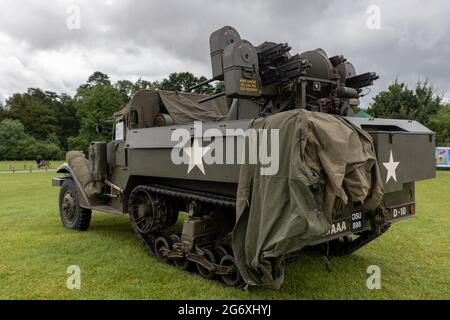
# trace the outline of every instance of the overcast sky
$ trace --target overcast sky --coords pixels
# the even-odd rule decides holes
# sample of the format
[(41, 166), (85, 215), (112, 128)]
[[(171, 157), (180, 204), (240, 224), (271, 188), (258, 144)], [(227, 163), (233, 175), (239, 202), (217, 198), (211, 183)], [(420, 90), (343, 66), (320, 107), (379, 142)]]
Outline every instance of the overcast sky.
[[(450, 97), (450, 1), (443, 0), (365, 1), (293, 1), (220, 1), (122, 0), (60, 0), (56, 1), (28, 0), (1, 0), (0, 5), (0, 99), (5, 99), (13, 93), (23, 91), (30, 87), (39, 87), (49, 90), (73, 94), (78, 85), (85, 82), (93, 71), (99, 70), (108, 74), (113, 81), (121, 79), (135, 80), (140, 77), (150, 80), (162, 79), (172, 72), (190, 71), (197, 75), (210, 76), (209, 37), (211, 32), (225, 25), (234, 26), (243, 38), (257, 45), (264, 41), (289, 42), (294, 53), (322, 47), (329, 55), (344, 54), (355, 66), (358, 72), (374, 71), (381, 75), (369, 96), (362, 101), (367, 106), (372, 95), (385, 88), (396, 78), (413, 86), (417, 80), (429, 79), (440, 93)], [(380, 9), (378, 21), (376, 8)]]

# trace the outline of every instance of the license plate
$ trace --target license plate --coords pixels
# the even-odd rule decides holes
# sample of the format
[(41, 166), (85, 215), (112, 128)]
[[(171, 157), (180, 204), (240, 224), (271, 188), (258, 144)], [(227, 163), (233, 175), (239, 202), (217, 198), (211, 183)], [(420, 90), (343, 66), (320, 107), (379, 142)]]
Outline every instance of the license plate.
[(352, 213), (351, 220), (351, 230), (355, 232), (361, 230), (363, 226), (362, 224), (363, 220), (363, 215), (362, 211), (354, 211), (356, 212)]
[(402, 206), (400, 207), (392, 208), (389, 210), (390, 212), (389, 214), (390, 220), (399, 219), (408, 216), (408, 207), (406, 206)]

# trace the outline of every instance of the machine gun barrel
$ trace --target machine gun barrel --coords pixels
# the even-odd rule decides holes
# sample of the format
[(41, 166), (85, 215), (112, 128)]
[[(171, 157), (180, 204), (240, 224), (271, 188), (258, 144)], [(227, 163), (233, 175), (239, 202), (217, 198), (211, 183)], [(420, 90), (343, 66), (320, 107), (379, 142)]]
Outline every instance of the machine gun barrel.
[(353, 88), (358, 89), (372, 85), (375, 80), (379, 79), (379, 77), (376, 73), (372, 72), (369, 72), (362, 74), (348, 78), (346, 81), (346, 86), (349, 87)]
[(197, 84), (187, 89), (187, 92), (191, 92), (191, 91), (203, 86), (216, 80), (217, 79), (212, 78), (210, 79), (208, 79)]
[(289, 57), (287, 53), (291, 50), (291, 47), (286, 43), (282, 43), (275, 45), (263, 50), (258, 53), (258, 59), (260, 67), (261, 68), (265, 67), (266, 66), (277, 64), (288, 59)]
[(299, 55), (296, 55), (276, 66), (267, 68), (267, 69), (262, 71), (261, 76), (263, 85), (266, 85), (277, 82), (284, 82), (288, 80), (305, 74), (305, 73), (308, 68), (308, 62), (304, 59), (300, 58)]
[(199, 104), (204, 103), (211, 100), (224, 96), (227, 93), (223, 92), (219, 92), (221, 93), (214, 94), (206, 97), (197, 101)]

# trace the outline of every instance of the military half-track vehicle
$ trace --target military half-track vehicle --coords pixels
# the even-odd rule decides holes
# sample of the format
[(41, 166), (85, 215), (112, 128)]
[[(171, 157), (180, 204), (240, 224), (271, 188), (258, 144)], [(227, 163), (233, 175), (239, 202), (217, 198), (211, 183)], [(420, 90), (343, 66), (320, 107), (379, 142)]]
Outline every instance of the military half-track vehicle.
[[(236, 200), (241, 164), (237, 162), (209, 163), (196, 156), (195, 146), (206, 146), (222, 138), (224, 149), (228, 142), (240, 139), (239, 134), (229, 134), (227, 129), (246, 130), (254, 119), (268, 117), (298, 109), (328, 114), (344, 118), (350, 123), (368, 133), (372, 139), (384, 192), (382, 200), (377, 209), (367, 213), (363, 206), (350, 202), (335, 214), (327, 232), (309, 242), (310, 246), (326, 244), (334, 254), (349, 254), (381, 235), (396, 221), (415, 216), (415, 181), (434, 177), (434, 133), (416, 121), (352, 117), (354, 107), (358, 106), (361, 95), (379, 77), (373, 72), (357, 74), (353, 65), (341, 55), (328, 57), (322, 48), (293, 55), (288, 44), (268, 42), (255, 46), (243, 39), (235, 29), (227, 26), (212, 33), (210, 37), (210, 52), (212, 67), (212, 78), (195, 87), (200, 87), (212, 81), (224, 81), (224, 92), (208, 96), (189, 92), (139, 91), (122, 110), (114, 114), (113, 137), (111, 142), (92, 142), (87, 159), (79, 153), (73, 153), (57, 171), (65, 176), (53, 178), (53, 185), (60, 186), (59, 207), (62, 223), (66, 228), (84, 230), (88, 228), (92, 210), (129, 215), (132, 227), (151, 255), (185, 270), (194, 270), (207, 279), (221, 279), (227, 286), (242, 286), (243, 282), (228, 236), (236, 223)], [(183, 149), (172, 135), (178, 128), (187, 131), (193, 148)], [(181, 233), (167, 233), (167, 229), (179, 221), (179, 212), (186, 212)], [(217, 134), (198, 140), (199, 121), (201, 121), (200, 134), (210, 128)], [(173, 159), (174, 150), (188, 159), (177, 163)], [(236, 161), (236, 147), (223, 156)]]

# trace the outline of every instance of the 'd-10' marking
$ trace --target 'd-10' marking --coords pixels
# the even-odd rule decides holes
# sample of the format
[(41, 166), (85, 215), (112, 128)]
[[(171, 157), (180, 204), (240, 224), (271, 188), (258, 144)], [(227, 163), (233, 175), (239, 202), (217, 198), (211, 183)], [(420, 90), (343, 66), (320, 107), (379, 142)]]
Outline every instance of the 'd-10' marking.
[(393, 218), (397, 218), (398, 216), (403, 217), (401, 216), (406, 216), (407, 212), (407, 211), (406, 207), (400, 207), (402, 208), (397, 208), (393, 209)]

